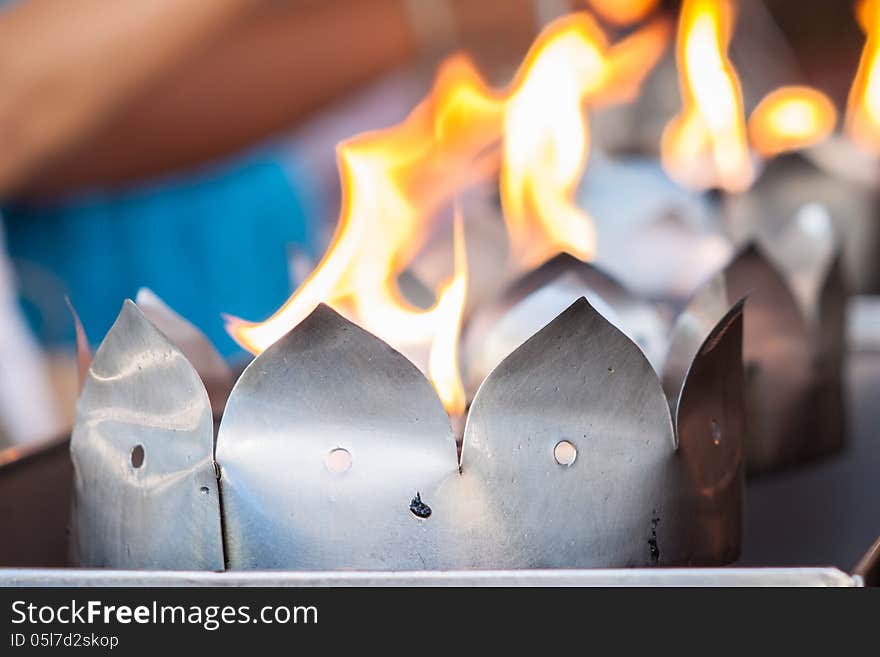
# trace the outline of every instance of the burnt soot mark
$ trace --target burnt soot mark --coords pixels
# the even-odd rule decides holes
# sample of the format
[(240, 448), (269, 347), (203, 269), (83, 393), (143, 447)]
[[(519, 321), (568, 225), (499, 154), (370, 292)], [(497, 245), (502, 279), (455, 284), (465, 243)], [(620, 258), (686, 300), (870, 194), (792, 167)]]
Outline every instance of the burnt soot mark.
[(657, 527), (661, 519), (656, 515), (656, 510), (652, 510), (651, 532), (651, 536), (648, 540), (649, 549), (652, 563), (655, 565), (659, 562), (660, 556), (660, 552), (657, 537)]
[(432, 512), (431, 508), (421, 500), (420, 494), (418, 491), (416, 495), (412, 500), (409, 507), (410, 510), (416, 517), (424, 519), (430, 516)]
[(138, 469), (142, 467), (144, 463), (145, 456), (145, 452), (143, 446), (137, 443), (132, 449), (130, 453), (130, 461), (133, 468)]

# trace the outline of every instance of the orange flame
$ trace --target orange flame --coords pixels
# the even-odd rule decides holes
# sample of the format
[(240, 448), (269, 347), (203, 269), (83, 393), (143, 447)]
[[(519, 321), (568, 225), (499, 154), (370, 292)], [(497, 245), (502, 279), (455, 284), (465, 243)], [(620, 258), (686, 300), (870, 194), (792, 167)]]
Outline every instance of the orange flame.
[(661, 147), (662, 163), (668, 174), (683, 185), (694, 188), (719, 187), (734, 192), (749, 187), (754, 175), (747, 142), (742, 96), (739, 80), (727, 53), (735, 19), (735, 8), (730, 0), (684, 0), (680, 16), (677, 40), (677, 59), (683, 103), (682, 112), (668, 124), (662, 136)]
[(639, 83), (664, 51), (669, 26), (658, 22), (610, 48), (597, 24), (583, 12), (553, 22), (539, 37), (507, 92), (491, 91), (468, 59), (457, 55), (443, 63), (430, 95), (400, 124), (384, 130), (363, 134), (340, 144), (338, 154), (343, 203), (337, 229), (329, 249), (309, 278), (271, 318), (258, 324), (227, 317), (227, 331), (243, 347), (258, 354), (288, 332), (323, 301), (404, 353), (427, 373), (449, 413), (462, 414), (466, 405), (457, 365), (457, 346), (468, 282), (462, 219), (456, 211), (454, 275), (436, 291), (436, 303), (427, 310), (411, 306), (401, 295), (396, 280), (416, 256), (435, 225), (434, 217), (466, 186), (501, 171), (501, 187), (512, 260), (519, 265), (566, 250), (583, 258), (592, 254), (594, 239), (591, 222), (573, 205), (574, 190), (585, 165), (589, 140), (583, 104), (619, 101), (635, 94)]
[(880, 151), (880, 0), (862, 0), (857, 6), (857, 15), (860, 25), (867, 35), (867, 39), (863, 49), (858, 69), (848, 99), (846, 123), (845, 128), (848, 135), (859, 145), (874, 152)]
[(781, 153), (800, 149), (817, 144), (827, 138), (832, 132), (837, 122), (837, 111), (832, 102), (824, 93), (809, 87), (799, 86), (781, 87), (764, 97), (749, 117), (748, 128), (750, 142), (761, 156), (770, 157)]
[[(465, 297), (461, 288), (466, 285), (466, 272), (456, 271), (452, 280), (439, 291), (435, 304), (426, 310), (411, 306), (402, 296), (395, 281), (426, 238), (428, 221), (452, 196), (484, 170), (486, 151), (499, 141), (501, 102), (484, 84), (469, 60), (459, 56), (446, 62), (439, 72), (432, 94), (400, 124), (389, 129), (363, 134), (339, 145), (338, 156), (342, 188), (342, 210), (333, 243), (309, 278), (273, 316), (260, 324), (227, 317), (227, 331), (241, 345), (253, 353), (260, 353), (290, 330), (323, 301), (420, 363), (426, 359), (419, 353), (432, 344), (440, 331), (448, 328), (451, 320), (460, 316)], [(448, 410), (455, 413), (464, 411), (455, 391), (440, 390), (441, 398), (456, 402)], [(458, 249), (464, 248), (460, 237)]]
[(531, 48), (510, 93), (504, 118), (504, 152), (500, 186), (513, 259), (519, 268), (528, 268), (563, 250), (583, 260), (593, 258), (595, 247), (595, 236), (592, 220), (574, 203), (574, 195), (585, 166), (589, 150), (589, 126), (585, 104), (595, 106), (632, 99), (643, 79), (661, 57), (668, 40), (670, 27), (661, 19), (610, 48), (597, 23), (585, 12), (564, 17), (552, 23)]
[(633, 24), (643, 20), (654, 11), (659, 3), (659, 0), (589, 0), (590, 6), (604, 19), (610, 23), (622, 26)]

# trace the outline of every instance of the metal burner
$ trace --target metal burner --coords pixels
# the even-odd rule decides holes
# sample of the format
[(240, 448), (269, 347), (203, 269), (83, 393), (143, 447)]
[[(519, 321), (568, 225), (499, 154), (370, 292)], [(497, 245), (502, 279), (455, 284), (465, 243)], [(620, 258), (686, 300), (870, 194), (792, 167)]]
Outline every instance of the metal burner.
[(122, 568), (212, 569), (393, 570), (580, 568), (723, 564), (736, 559), (740, 542), (742, 471), (742, 304), (717, 317), (694, 312), (690, 335), (677, 350), (683, 359), (670, 379), (678, 391), (672, 410), (657, 375), (639, 348), (582, 297), (510, 354), (487, 377), (470, 405), (460, 461), (449, 420), (433, 388), (415, 366), (383, 342), (323, 305), (247, 367), (229, 396), (212, 459), (211, 405), (199, 376), (181, 352), (129, 301), (97, 352), (86, 379), (72, 440), (76, 495), (74, 533), (80, 565)]

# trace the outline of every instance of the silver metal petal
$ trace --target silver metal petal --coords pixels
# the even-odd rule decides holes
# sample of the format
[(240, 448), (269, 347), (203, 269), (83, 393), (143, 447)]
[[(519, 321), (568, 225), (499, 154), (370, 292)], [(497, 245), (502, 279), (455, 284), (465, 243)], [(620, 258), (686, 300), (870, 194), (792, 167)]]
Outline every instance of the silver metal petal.
[(213, 431), (210, 405), (204, 386), (190, 363), (143, 315), (131, 301), (126, 301), (117, 319), (93, 358), (79, 402), (71, 443), (75, 488), (74, 529), (75, 552), (80, 566), (153, 569), (222, 569), (224, 565), (218, 489), (212, 457)]
[(679, 524), (676, 453), (669, 409), (656, 374), (637, 346), (581, 298), (504, 360), (483, 383), (471, 407), (464, 438), (457, 522), (463, 528), (458, 543), (471, 566), (495, 568), (592, 567), (635, 566), (677, 563), (681, 552), (670, 530)]
[(613, 278), (598, 268), (566, 254), (561, 254), (517, 281), (500, 297), (471, 317), (465, 331), (464, 345), (466, 385), (471, 397), (487, 376), (501, 360), (562, 312), (576, 299), (583, 296), (613, 324), (638, 344), (655, 366), (659, 366), (666, 348), (667, 323), (655, 307), (635, 297)]
[(730, 308), (728, 301), (725, 276), (722, 271), (701, 286), (676, 319), (671, 330), (667, 355), (662, 370), (661, 381), (675, 422), (680, 397), (685, 380), (695, 358), (709, 335)]
[(232, 391), (218, 434), (217, 459), (220, 466), (228, 566), (232, 568), (293, 569), (434, 569), (452, 565), (444, 546), (452, 542), (433, 515), (444, 510), (438, 490), (458, 475), (456, 447), (448, 417), (432, 387), (414, 365), (386, 344), (322, 304), (312, 314), (250, 364)]
[(688, 538), (687, 558), (682, 562), (694, 565), (708, 565), (733, 562), (738, 558), (741, 539), (742, 504), (745, 440), (745, 408), (742, 351), (744, 300), (740, 300), (724, 314), (706, 336), (695, 354), (686, 374), (676, 406), (676, 428), (681, 477), (678, 487), (684, 496), (684, 507), (677, 534), (685, 542)]
[(758, 472), (802, 460), (806, 444), (817, 437), (804, 408), (813, 382), (813, 371), (811, 341), (805, 320), (784, 276), (757, 245), (753, 243), (741, 250), (725, 270), (728, 295), (732, 298), (748, 297), (748, 315), (744, 324), (743, 352), (747, 398), (747, 460), (749, 472)]
[(220, 418), (233, 384), (233, 377), (229, 367), (203, 332), (168, 306), (167, 304), (148, 288), (141, 288), (136, 297), (136, 304), (152, 324), (156, 327), (175, 345), (180, 349), (198, 373), (207, 389), (215, 418)]
[(76, 346), (76, 352), (77, 370), (79, 391), (81, 392), (85, 381), (92, 358), (92, 354), (87, 335), (77, 312), (69, 297), (65, 297), (65, 301), (71, 314), (74, 323)]
[(840, 255), (840, 246), (834, 232), (834, 227), (827, 209), (819, 203), (810, 203), (801, 207), (774, 238), (764, 238), (762, 246), (784, 273), (808, 325), (811, 329), (817, 323), (821, 321), (820, 308), (820, 295), (835, 260)]

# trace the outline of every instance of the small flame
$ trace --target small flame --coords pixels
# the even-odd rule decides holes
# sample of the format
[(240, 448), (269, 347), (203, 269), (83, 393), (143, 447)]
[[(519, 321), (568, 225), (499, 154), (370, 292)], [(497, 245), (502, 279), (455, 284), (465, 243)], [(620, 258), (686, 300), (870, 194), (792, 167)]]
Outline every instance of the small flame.
[(589, 0), (589, 5), (605, 20), (615, 25), (624, 26), (640, 22), (652, 13), (659, 4), (659, 0)]
[(669, 24), (659, 20), (612, 47), (608, 45), (605, 35), (589, 14), (578, 12), (552, 22), (531, 48), (512, 88), (504, 118), (504, 151), (500, 185), (504, 212), (508, 228), (513, 261), (521, 268), (529, 268), (556, 253), (567, 252), (583, 260), (593, 258), (596, 240), (592, 220), (573, 200), (587, 160), (590, 140), (586, 103), (593, 106), (632, 99), (645, 77), (662, 55), (669, 37)]
[(663, 134), (661, 148), (663, 166), (672, 178), (686, 186), (700, 189), (718, 187), (731, 191), (739, 191), (749, 187), (754, 175), (748, 147), (741, 89), (737, 74), (727, 55), (735, 17), (735, 8), (730, 0), (685, 0), (680, 14), (677, 41), (677, 58), (683, 103), (682, 112), (668, 124)]
[(538, 38), (507, 92), (490, 90), (469, 59), (458, 54), (443, 63), (431, 93), (402, 123), (387, 129), (364, 134), (340, 144), (338, 154), (343, 203), (337, 229), (328, 251), (311, 275), (273, 316), (259, 324), (227, 316), (227, 331), (243, 347), (256, 354), (271, 346), (323, 301), (402, 352), (427, 373), (450, 415), (464, 413), (465, 398), (457, 364), (457, 349), (468, 284), (463, 221), (456, 208), (453, 276), (436, 291), (436, 303), (427, 310), (411, 306), (402, 296), (396, 282), (431, 234), (437, 214), (465, 187), (499, 173), (514, 270), (565, 250), (585, 259), (592, 254), (595, 240), (591, 222), (573, 203), (574, 192), (585, 165), (589, 141), (584, 103), (617, 102), (634, 96), (641, 80), (663, 53), (670, 27), (661, 21), (647, 27), (614, 46), (608, 46), (603, 33), (590, 16), (581, 12), (553, 22)]
[(438, 295), (441, 300), (437, 306), (437, 321), (446, 324), (437, 327), (437, 333), (430, 350), (428, 365), (429, 377), (434, 384), (443, 403), (450, 415), (463, 415), (466, 407), (466, 399), (458, 365), (458, 346), (466, 299), (468, 280), (467, 258), (463, 222), (459, 207), (456, 206), (454, 222), (454, 276), (440, 291)]
[(855, 78), (849, 94), (845, 130), (854, 142), (865, 148), (874, 152), (880, 151), (880, 0), (863, 0), (856, 6), (859, 23), (867, 37)]
[(837, 111), (832, 102), (824, 93), (809, 87), (799, 86), (781, 87), (770, 93), (758, 104), (749, 119), (748, 128), (750, 142), (762, 157), (771, 157), (784, 152), (797, 150), (820, 143), (831, 134), (837, 122)]

